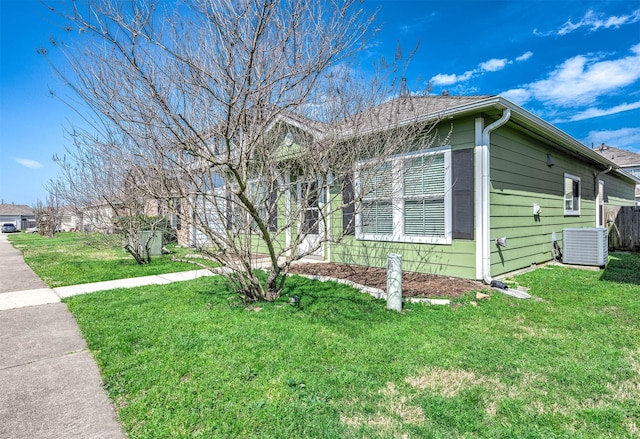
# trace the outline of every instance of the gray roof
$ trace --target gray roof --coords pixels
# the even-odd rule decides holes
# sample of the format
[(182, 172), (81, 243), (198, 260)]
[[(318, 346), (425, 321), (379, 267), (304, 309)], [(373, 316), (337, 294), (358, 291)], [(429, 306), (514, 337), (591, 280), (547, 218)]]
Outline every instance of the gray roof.
[(616, 164), (622, 168), (635, 167), (640, 167), (640, 154), (627, 150), (617, 148), (603, 144), (602, 145), (592, 148), (603, 156)]
[(453, 112), (458, 113), (460, 109), (479, 103), (493, 97), (489, 95), (469, 96), (414, 96), (408, 95), (394, 99), (355, 115), (343, 123), (341, 128), (344, 135), (349, 137), (351, 133), (359, 135), (400, 126), (404, 126), (418, 122), (433, 121), (440, 119)]
[(392, 99), (384, 103), (356, 114), (334, 125), (328, 124), (300, 115), (289, 112), (283, 112), (282, 119), (301, 128), (314, 131), (320, 135), (327, 134), (329, 130), (336, 130), (335, 134), (349, 137), (350, 132), (360, 135), (367, 132), (382, 130), (392, 127), (406, 125), (418, 121), (433, 120), (442, 117), (453, 109), (476, 103), (495, 96), (489, 95), (467, 96), (414, 96), (408, 95), (398, 98)]
[(12, 204), (4, 203), (0, 205), (0, 215), (16, 215), (33, 216), (35, 213), (33, 208), (27, 205)]
[(343, 138), (353, 137), (397, 127), (426, 122), (434, 122), (451, 117), (482, 113), (486, 118), (497, 120), (508, 110), (512, 113), (508, 122), (515, 128), (527, 132), (551, 146), (564, 150), (570, 154), (578, 156), (603, 170), (610, 166), (622, 177), (637, 183), (640, 181), (627, 172), (622, 172), (621, 165), (610, 160), (546, 121), (504, 98), (497, 95), (457, 96), (416, 96), (406, 95), (389, 101), (355, 115), (333, 127), (333, 134), (329, 126), (324, 127), (317, 121), (309, 123), (308, 119), (298, 116), (294, 122), (302, 128), (312, 129), (321, 135), (337, 135)]
[(404, 121), (411, 121), (411, 119), (418, 117), (422, 118), (429, 115), (436, 117), (454, 108), (476, 103), (492, 97), (492, 95), (462, 96), (452, 96), (448, 95), (444, 96), (413, 96), (410, 95), (389, 101), (377, 107), (380, 113), (384, 113), (390, 117), (394, 113), (399, 122)]

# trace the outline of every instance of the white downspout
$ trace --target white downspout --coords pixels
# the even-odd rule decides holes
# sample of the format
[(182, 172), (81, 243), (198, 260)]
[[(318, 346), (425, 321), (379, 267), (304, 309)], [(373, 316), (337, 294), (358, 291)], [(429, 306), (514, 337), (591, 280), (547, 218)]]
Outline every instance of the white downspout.
[[(600, 194), (600, 176), (609, 173), (612, 169), (611, 164), (607, 169), (598, 173), (594, 173), (594, 197), (596, 201), (596, 227), (605, 227), (604, 210), (604, 193)], [(602, 197), (603, 206), (602, 215), (601, 222), (602, 220), (602, 225), (599, 224), (598, 218), (600, 210), (599, 198)]]
[(484, 128), (482, 135), (481, 157), (482, 159), (482, 189), (481, 193), (482, 203), (482, 235), (481, 239), (482, 255), (482, 279), (487, 284), (491, 284), (492, 280), (491, 276), (490, 261), (491, 248), (490, 247), (490, 133), (506, 123), (510, 117), (511, 112), (509, 108), (505, 109), (501, 118)]
[(612, 170), (612, 166), (610, 165), (607, 169), (597, 173), (594, 172), (594, 196), (597, 196), (599, 191), (599, 180), (600, 176), (601, 176), (608, 173)]

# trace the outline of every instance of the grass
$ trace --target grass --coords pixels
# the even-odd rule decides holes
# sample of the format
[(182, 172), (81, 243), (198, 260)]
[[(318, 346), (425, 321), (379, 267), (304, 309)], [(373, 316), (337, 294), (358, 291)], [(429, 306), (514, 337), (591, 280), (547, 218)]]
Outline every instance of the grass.
[[(58, 233), (52, 238), (46, 238), (37, 234), (22, 233), (9, 235), (9, 239), (14, 247), (22, 251), (25, 261), (41, 278), (51, 288), (63, 286), (94, 282), (191, 270), (200, 268), (192, 264), (172, 262), (171, 255), (153, 257), (150, 264), (138, 265), (133, 258), (120, 247), (117, 235), (106, 241), (104, 237), (88, 234), (87, 233)], [(184, 253), (187, 249), (175, 249)]]
[[(599, 272), (550, 267), (519, 276), (514, 281), (529, 287), (536, 300), (519, 300), (497, 293), (473, 306), (474, 296), (465, 297), (450, 308), (407, 304), (402, 314), (385, 310), (385, 304), (345, 286), (293, 277), (280, 302), (244, 307), (222, 278), (208, 278), (177, 284), (108, 291), (66, 299), (102, 371), (105, 386), (130, 438), (365, 438), (631, 438), (640, 436), (640, 254), (612, 256), (607, 271)], [(294, 293), (301, 298), (300, 308), (290, 305), (286, 298)]]

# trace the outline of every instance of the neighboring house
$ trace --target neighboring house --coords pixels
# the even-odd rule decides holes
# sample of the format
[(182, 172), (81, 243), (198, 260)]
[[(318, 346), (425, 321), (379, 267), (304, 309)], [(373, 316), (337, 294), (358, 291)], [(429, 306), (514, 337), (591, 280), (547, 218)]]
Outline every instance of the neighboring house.
[(115, 212), (108, 204), (104, 203), (78, 208), (77, 210), (70, 219), (70, 223), (75, 224), (75, 230), (83, 232), (113, 233), (114, 229), (114, 223), (116, 216)]
[[(501, 96), (427, 96), (423, 97), (405, 97), (407, 103), (398, 107), (397, 119), (404, 125), (433, 120), (446, 143), (389, 159), (385, 175), (380, 175), (381, 187), (365, 197), (363, 206), (331, 217), (330, 230), (341, 227), (348, 235), (338, 243), (325, 243), (317, 254), (325, 260), (340, 263), (384, 267), (388, 253), (401, 254), (404, 270), (491, 281), (493, 276), (548, 261), (553, 257), (553, 235), (562, 246), (562, 229), (572, 227), (603, 227), (604, 205), (633, 205), (635, 186), (640, 180), (621, 170), (619, 165), (587, 147), (557, 128)], [(307, 122), (298, 118), (284, 118), (280, 123), (291, 124), (292, 132), (304, 130), (307, 137), (323, 136), (318, 122)], [(366, 161), (356, 164), (352, 177), (356, 188), (366, 172)], [(287, 216), (287, 209), (278, 207), (279, 224), (296, 224)], [(333, 184), (325, 188), (332, 194), (340, 194), (341, 185)], [(299, 136), (294, 142), (304, 151), (304, 136)], [(191, 225), (191, 244), (200, 235)], [(507, 247), (496, 245), (497, 238), (507, 238)], [(380, 131), (384, 127), (371, 127), (370, 132)], [(390, 178), (399, 172), (404, 174), (403, 178)], [(291, 144), (291, 140), (284, 137), (283, 144)], [(340, 203), (340, 198), (326, 197)]]
[[(175, 199), (165, 200), (161, 201), (147, 197), (142, 197), (131, 202), (131, 206), (117, 205), (111, 205), (107, 203), (98, 204), (81, 208), (74, 208), (67, 206), (62, 209), (61, 224), (62, 231), (73, 231), (98, 232), (110, 234), (115, 232), (119, 216), (126, 216), (134, 214), (145, 215), (151, 217), (163, 217), (170, 221), (171, 228), (179, 232), (181, 228), (180, 218), (173, 212), (181, 210), (179, 200)], [(166, 208), (169, 203), (173, 205), (172, 209)]]
[(64, 206), (60, 208), (58, 229), (64, 232), (72, 231), (76, 231), (80, 229), (80, 219), (75, 209), (70, 206)]
[(15, 225), (18, 230), (25, 230), (31, 227), (35, 227), (35, 212), (33, 208), (27, 205), (19, 205), (2, 203), (4, 204), (0, 204), (0, 224), (11, 223)]
[[(640, 179), (640, 154), (631, 151), (608, 146), (603, 143), (599, 146), (592, 148), (597, 152), (620, 167), (623, 170)], [(636, 185), (635, 194), (635, 204), (640, 207), (640, 183)]]

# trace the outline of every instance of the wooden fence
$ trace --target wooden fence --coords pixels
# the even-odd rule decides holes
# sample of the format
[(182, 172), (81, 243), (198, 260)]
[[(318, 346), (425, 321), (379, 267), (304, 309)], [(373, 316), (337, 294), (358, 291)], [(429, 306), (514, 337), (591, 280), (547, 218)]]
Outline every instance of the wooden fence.
[(605, 216), (607, 224), (609, 237), (609, 248), (612, 250), (622, 250), (640, 252), (640, 206), (636, 206), (614, 207), (608, 206), (606, 210)]

